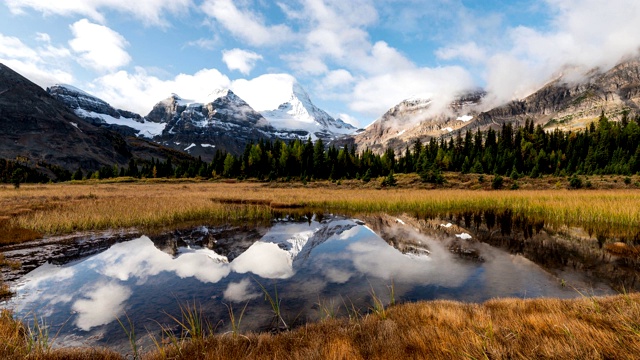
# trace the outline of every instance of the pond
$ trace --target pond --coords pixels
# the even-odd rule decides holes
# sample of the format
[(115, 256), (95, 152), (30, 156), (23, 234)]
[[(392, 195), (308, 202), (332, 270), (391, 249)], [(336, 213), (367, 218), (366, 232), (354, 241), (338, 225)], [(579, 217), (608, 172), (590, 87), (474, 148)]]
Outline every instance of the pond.
[[(241, 331), (271, 331), (315, 321), (330, 313), (347, 316), (355, 310), (361, 314), (369, 312), (376, 296), (384, 303), (439, 299), (479, 302), (498, 297), (534, 298), (539, 297), (569, 298), (583, 296), (615, 294), (619, 288), (638, 290), (638, 260), (610, 254), (602, 242), (578, 229), (551, 230), (539, 223), (524, 222), (509, 214), (454, 214), (423, 220), (405, 215), (400, 217), (385, 215), (355, 218), (336, 215), (281, 216), (269, 226), (200, 226), (151, 236), (129, 232), (83, 235), (45, 243), (37, 247), (9, 249), (4, 253), (9, 259), (23, 259), (26, 274), (14, 274), (13, 289), (17, 294), (3, 305), (13, 309), (17, 317), (31, 323), (34, 315), (45, 320), (51, 334), (56, 334), (56, 346), (103, 345), (125, 352), (128, 346), (125, 332), (118, 321), (130, 318), (145, 350), (153, 348), (149, 336), (162, 337), (162, 329), (178, 332), (175, 319), (181, 320), (181, 308), (197, 306), (219, 334), (230, 330), (229, 307), (238, 315), (246, 305)], [(281, 302), (282, 320), (277, 320), (265, 293)]]

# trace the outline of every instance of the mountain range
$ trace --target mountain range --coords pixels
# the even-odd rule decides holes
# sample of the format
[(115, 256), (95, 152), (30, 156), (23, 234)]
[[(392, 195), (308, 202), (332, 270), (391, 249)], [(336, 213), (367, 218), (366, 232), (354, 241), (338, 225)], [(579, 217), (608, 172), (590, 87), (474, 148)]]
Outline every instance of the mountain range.
[(217, 89), (210, 94), (206, 102), (196, 102), (184, 99), (177, 94), (172, 94), (167, 98), (158, 102), (146, 116), (140, 115), (114, 108), (106, 102), (81, 90), (68, 85), (56, 85), (46, 89), (49, 94), (64, 104), (78, 116), (95, 125), (105, 127), (125, 135), (141, 137), (209, 161), (213, 158), (217, 149), (239, 155), (248, 143), (263, 140), (323, 139), (326, 143), (357, 130), (353, 126), (333, 117), (313, 104), (305, 90), (297, 82), (291, 82), (289, 99), (274, 109), (270, 109), (259, 112), (229, 89)]
[(125, 166), (131, 159), (146, 161), (152, 159), (163, 160), (170, 158), (187, 160), (199, 157), (210, 162), (217, 149), (239, 155), (249, 143), (264, 140), (322, 139), (325, 144), (352, 143), (361, 151), (367, 148), (379, 154), (392, 147), (398, 154), (417, 140), (425, 142), (432, 138), (447, 138), (468, 130), (493, 128), (498, 129), (505, 123), (520, 123), (530, 120), (550, 131), (554, 129), (570, 130), (584, 128), (603, 112), (612, 120), (621, 117), (623, 113), (640, 114), (640, 58), (630, 58), (605, 71), (593, 70), (580, 76), (561, 75), (527, 97), (494, 106), (484, 90), (474, 90), (461, 94), (444, 109), (435, 109), (430, 99), (419, 98), (407, 99), (393, 107), (365, 129), (357, 129), (314, 105), (306, 91), (294, 79), (287, 83), (287, 99), (277, 107), (257, 110), (230, 89), (215, 89), (204, 102), (194, 102), (173, 94), (157, 103), (146, 116), (115, 108), (100, 98), (68, 85), (55, 85), (45, 90), (0, 63), (0, 158), (11, 160), (19, 159), (37, 168), (38, 164), (51, 164), (73, 171), (79, 168), (94, 170), (107, 165)]

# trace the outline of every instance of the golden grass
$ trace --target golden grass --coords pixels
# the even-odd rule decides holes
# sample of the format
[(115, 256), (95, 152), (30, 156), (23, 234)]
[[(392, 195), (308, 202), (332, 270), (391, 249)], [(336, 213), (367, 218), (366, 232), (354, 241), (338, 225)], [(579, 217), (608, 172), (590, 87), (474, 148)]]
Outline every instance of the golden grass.
[(538, 190), (500, 191), (391, 189), (387, 190), (346, 188), (330, 183), (314, 184), (314, 187), (305, 187), (299, 184), (285, 187), (261, 183), (194, 182), (190, 183), (141, 183), (133, 183), (25, 185), (17, 190), (6, 188), (0, 190), (0, 217), (4, 215), (9, 226), (24, 233), (29, 232), (30, 236), (11, 238), (9, 242), (26, 240), (40, 234), (60, 234), (78, 231), (130, 227), (150, 228), (173, 225), (193, 221), (234, 221), (269, 220), (276, 209), (299, 207), (308, 207), (315, 210), (337, 212), (348, 214), (403, 213), (422, 215), (434, 215), (467, 211), (502, 210), (511, 209), (514, 213), (559, 225), (576, 225), (588, 228), (609, 228), (635, 235), (640, 227), (640, 192), (633, 190)]
[(483, 304), (467, 304), (450, 301), (438, 301), (407, 304), (391, 307), (385, 320), (372, 314), (355, 321), (330, 319), (291, 331), (277, 334), (249, 334), (245, 337), (215, 336), (199, 341), (188, 342), (178, 349), (147, 354), (146, 359), (187, 358), (216, 359), (404, 359), (409, 358), (442, 359), (578, 359), (638, 358), (640, 351), (640, 294), (602, 298), (585, 298), (574, 300), (539, 299), (535, 300), (507, 299), (490, 301)]
[[(329, 319), (277, 334), (216, 335), (183, 341), (177, 346), (170, 344), (142, 355), (143, 359), (155, 360), (166, 359), (433, 359), (634, 359), (640, 358), (640, 293), (598, 298), (580, 298), (572, 300), (544, 299), (499, 299), (480, 304), (469, 304), (452, 301), (438, 301), (404, 304), (390, 307), (386, 319), (370, 314), (354, 320), (342, 319)], [(28, 357), (42, 359), (119, 359), (119, 355), (104, 349), (56, 349), (37, 352), (28, 352), (25, 326), (13, 319), (6, 309), (0, 316), (0, 358), (7, 359)]]
[(44, 359), (59, 360), (68, 359), (72, 360), (97, 359), (122, 359), (123, 357), (112, 351), (105, 349), (94, 348), (74, 349), (54, 349), (56, 350), (30, 348), (29, 343), (29, 330), (20, 322), (14, 320), (10, 311), (2, 309), (0, 313), (0, 359)]

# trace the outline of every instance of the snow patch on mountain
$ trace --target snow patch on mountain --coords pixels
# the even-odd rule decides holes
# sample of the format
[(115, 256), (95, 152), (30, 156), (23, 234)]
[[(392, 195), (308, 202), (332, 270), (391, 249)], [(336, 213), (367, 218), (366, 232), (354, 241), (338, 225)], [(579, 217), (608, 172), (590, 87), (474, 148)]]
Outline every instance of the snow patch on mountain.
[(460, 121), (467, 122), (473, 119), (473, 116), (468, 115), (464, 115), (464, 116), (457, 117), (456, 121), (457, 120)]
[(79, 117), (86, 119), (99, 119), (104, 121), (105, 123), (113, 125), (127, 126), (138, 131), (138, 135), (145, 137), (150, 139), (158, 135), (160, 135), (165, 128), (166, 124), (164, 123), (155, 123), (146, 121), (142, 123), (135, 121), (134, 119), (122, 117), (118, 118), (105, 114), (87, 111), (83, 109), (76, 109), (75, 112)]

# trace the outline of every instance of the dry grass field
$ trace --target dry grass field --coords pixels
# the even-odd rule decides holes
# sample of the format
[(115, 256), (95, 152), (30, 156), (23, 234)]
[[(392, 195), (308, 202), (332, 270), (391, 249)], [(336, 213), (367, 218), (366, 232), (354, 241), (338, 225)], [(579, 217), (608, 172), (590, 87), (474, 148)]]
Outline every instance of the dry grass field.
[(634, 236), (640, 228), (640, 192), (629, 189), (589, 190), (542, 190), (494, 191), (451, 189), (425, 190), (410, 188), (377, 189), (373, 188), (358, 188), (330, 183), (291, 184), (204, 182), (170, 182), (154, 183), (142, 182), (128, 183), (93, 183), (38, 185), (25, 185), (17, 189), (6, 186), (0, 190), (0, 244), (21, 242), (47, 235), (72, 233), (77, 231), (135, 227), (150, 229), (177, 225), (193, 221), (210, 222), (258, 221), (271, 219), (274, 212), (289, 208), (299, 208), (348, 214), (403, 213), (425, 216), (468, 211), (503, 210), (510, 209), (516, 214), (545, 221), (545, 223), (607, 228)]

